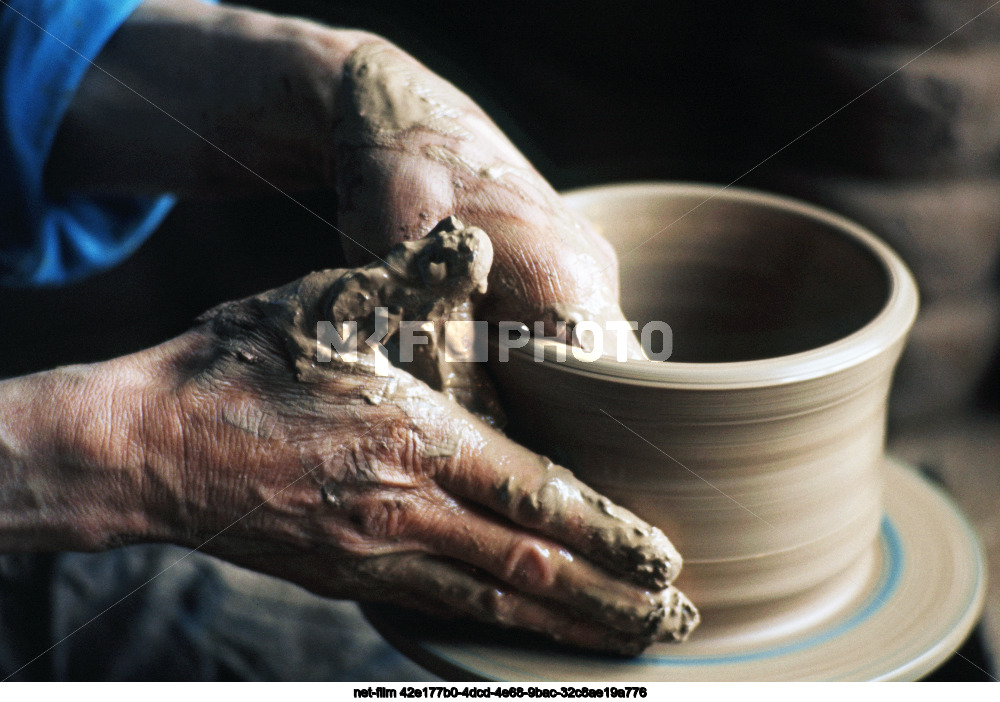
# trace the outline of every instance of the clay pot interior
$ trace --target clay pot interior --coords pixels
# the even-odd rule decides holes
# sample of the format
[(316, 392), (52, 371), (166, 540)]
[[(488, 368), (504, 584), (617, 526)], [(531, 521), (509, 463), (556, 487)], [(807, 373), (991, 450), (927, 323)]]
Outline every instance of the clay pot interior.
[[(621, 293), (626, 317), (642, 324), (654, 319), (670, 323), (675, 343), (670, 361), (688, 363), (740, 362), (790, 355), (826, 345), (851, 334), (872, 320), (888, 299), (889, 276), (877, 257), (855, 240), (844, 238), (832, 225), (767, 207), (748, 208), (745, 203), (724, 200), (712, 201), (689, 214), (647, 244), (633, 243), (642, 226), (612, 227), (601, 213), (601, 226), (615, 242), (622, 257)], [(677, 197), (663, 227), (698, 203), (695, 198)], [(624, 223), (637, 216), (634, 211), (623, 218)]]

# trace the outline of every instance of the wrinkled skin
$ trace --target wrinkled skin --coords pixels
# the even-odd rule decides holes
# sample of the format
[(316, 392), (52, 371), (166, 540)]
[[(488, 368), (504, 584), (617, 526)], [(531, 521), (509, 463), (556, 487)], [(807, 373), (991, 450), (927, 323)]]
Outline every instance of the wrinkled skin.
[[(506, 138), (484, 112), (456, 88), (389, 44), (377, 42), (362, 45), (348, 59), (338, 101), (339, 121), (334, 132), (334, 178), (339, 198), (338, 225), (353, 240), (342, 239), (350, 259), (359, 263), (384, 254), (395, 243), (422, 237), (439, 221), (450, 214), (489, 233), (496, 253), (488, 295), (479, 312), (484, 319), (525, 322), (545, 321), (550, 334), (555, 331), (554, 322), (619, 319), (617, 263), (613, 249), (591, 226), (569, 211), (549, 185)], [(393, 81), (397, 85), (375, 105), (368, 95)], [(398, 110), (394, 103), (416, 95), (417, 108)], [(411, 120), (385, 118), (394, 111), (406, 111), (416, 118)]]
[(182, 491), (170, 491), (179, 503), (171, 513), (189, 515), (187, 543), (234, 562), (293, 581), (326, 596), (392, 602), (447, 616), (463, 615), (511, 626), (525, 627), (581, 646), (634, 654), (662, 635), (683, 637), (697, 621), (693, 609), (668, 584), (677, 574), (681, 561), (662, 533), (588, 489), (560, 468), (522, 448), (399, 367), (378, 376), (370, 363), (315, 362), (315, 320), (326, 317), (331, 292), (350, 271), (319, 272), (281, 289), (217, 308), (206, 315), (202, 326), (179, 340), (169, 397), (153, 404), (173, 411), (175, 420), (154, 425), (181, 427)]
[[(317, 319), (334, 280), (318, 273), (273, 293), (221, 306), (181, 338), (132, 356), (7, 382), (1, 436), (0, 461), (37, 474), (36, 483), (10, 491), (0, 513), (15, 528), (0, 534), (13, 548), (104, 548), (126, 542), (161, 540), (182, 543), (335, 597), (395, 602), (435, 612), (525, 627), (581, 646), (634, 654), (660, 636), (689, 631), (697, 616), (669, 585), (680, 562), (666, 538), (398, 368), (381, 377), (359, 365), (313, 364), (300, 341), (289, 343), (295, 313)], [(54, 191), (130, 195), (168, 191), (198, 197), (336, 188), (344, 245), (353, 263), (384, 260), (395, 243), (421, 238), (449, 214), (489, 233), (494, 254), (487, 295), (473, 298), (478, 318), (548, 323), (620, 318), (615, 257), (607, 243), (579, 221), (480, 109), (451, 85), (381, 38), (235, 8), (178, 0), (147, 0), (107, 45), (98, 62), (109, 72), (89, 71), (64, 120), (50, 160), (46, 183)], [(396, 110), (396, 98), (416, 109), (414, 119), (388, 120), (371, 105)], [(110, 76), (121, 76), (151, 104), (120, 88)], [(188, 129), (167, 119), (150, 104), (159, 105)]]
[[(336, 190), (339, 210), (336, 225), (352, 265), (382, 258), (396, 242), (423, 237), (439, 221), (451, 215), (490, 233), (496, 254), (489, 293), (477, 310), (483, 319), (549, 323), (548, 333), (556, 333), (555, 321), (620, 319), (616, 260), (611, 246), (567, 209), (553, 190), (473, 100), (407, 54), (376, 35), (225, 6), (209, 6), (193, 0), (146, 0), (101, 53), (98, 63), (105, 71), (88, 71), (63, 121), (45, 172), (51, 191), (123, 196), (172, 192), (186, 198), (212, 198), (261, 193)], [(412, 115), (413, 119), (385, 120), (394, 111)], [(114, 80), (115, 76), (150, 102), (138, 98)]]

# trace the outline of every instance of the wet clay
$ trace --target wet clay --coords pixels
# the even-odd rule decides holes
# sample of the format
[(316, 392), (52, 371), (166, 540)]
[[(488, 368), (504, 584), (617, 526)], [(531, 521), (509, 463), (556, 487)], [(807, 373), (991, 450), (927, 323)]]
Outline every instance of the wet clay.
[[(404, 412), (414, 427), (441, 426), (441, 411), (454, 406), (447, 437), (425, 431), (420, 452), (426, 458), (448, 457), (461, 452), (490, 455), (489, 431), (459, 409), (460, 405), (495, 427), (503, 422), (502, 412), (483, 363), (449, 361), (445, 354), (445, 323), (471, 320), (473, 296), (485, 292), (493, 251), (486, 233), (451, 216), (438, 224), (426, 238), (398, 245), (381, 261), (357, 268), (315, 272), (291, 284), (243, 301), (218, 307), (204, 317), (222, 337), (233, 337), (224, 330), (231, 324), (271, 328), (283, 342), (298, 382), (325, 382), (334, 374), (350, 373), (365, 380), (358, 384), (359, 401), (372, 405), (390, 403)], [(640, 601), (622, 599), (581, 585), (569, 587), (576, 600), (586, 600), (588, 611), (598, 611), (606, 622), (628, 622), (638, 638), (618, 649), (628, 650), (653, 640), (684, 640), (700, 621), (695, 607), (670, 584), (681, 570), (681, 558), (664, 534), (590, 489), (566, 470), (539, 456), (539, 467), (494, 486), (493, 507), (518, 523), (556, 535), (560, 524), (572, 524), (562, 538), (587, 550), (596, 564), (629, 573), (649, 594)], [(425, 344), (414, 346), (412, 360), (404, 361), (400, 338), (402, 324), (420, 322)], [(355, 325), (356, 344), (348, 344), (342, 352), (319, 340), (319, 324), (328, 322), (346, 341), (350, 326)], [(224, 421), (259, 436), (269, 430), (258, 416), (226, 416)], [(560, 572), (560, 553), (540, 555), (539, 572), (549, 575)], [(336, 510), (340, 504), (335, 480), (319, 485), (325, 503)], [(444, 569), (435, 592), (449, 592), (451, 570)], [(451, 400), (441, 403), (438, 392)], [(329, 360), (320, 360), (325, 349)]]
[[(465, 193), (458, 200), (473, 201), (481, 194), (491, 207), (496, 205), (499, 190), (515, 210), (527, 202), (539, 217), (524, 226), (545, 230), (548, 236), (557, 238), (565, 261), (573, 261), (563, 267), (577, 279), (588, 283), (575, 286), (573, 305), (552, 299), (533, 319), (545, 323), (545, 334), (575, 344), (574, 328), (582, 319), (597, 322), (620, 319), (609, 263), (596, 248), (593, 236), (563, 204), (560, 197), (508, 141), (484, 144), (485, 134), (469, 131), (485, 119), (459, 92), (390, 45), (376, 42), (359, 46), (345, 62), (343, 83), (338, 93), (339, 120), (334, 131), (335, 142), (349, 148), (406, 150), (436, 165), (444, 165), (453, 183), (441, 189), (453, 197), (455, 188)], [(493, 290), (514, 291), (522, 288), (519, 272), (500, 269), (493, 271)], [(355, 201), (364, 188), (352, 188), (342, 199), (349, 209), (364, 209), (373, 205)], [(638, 341), (628, 335), (626, 348), (630, 358), (643, 359)], [(486, 133), (494, 134), (496, 128), (483, 124)], [(414, 224), (409, 229), (418, 230), (424, 225)]]
[[(599, 542), (604, 548), (597, 552), (609, 554), (608, 558), (591, 557), (609, 568), (632, 571), (649, 591), (646, 602), (636, 603), (621, 595), (608, 595), (597, 590), (595, 585), (584, 587), (577, 594), (589, 594), (588, 611), (601, 611), (604, 621), (643, 621), (642, 634), (657, 640), (684, 641), (700, 622), (699, 613), (692, 603), (671, 584), (681, 571), (682, 558), (662, 531), (639, 520), (630, 512), (618, 506), (580, 481), (566, 468), (556, 465), (543, 456), (538, 456), (539, 472), (531, 474), (532, 482), (539, 483), (529, 488), (516, 477), (510, 476), (497, 489), (498, 500), (515, 522), (548, 531), (556, 523), (567, 520), (568, 515), (587, 515), (585, 523), (579, 527), (590, 543)], [(549, 568), (561, 557), (557, 552), (546, 556)]]
[(362, 45), (353, 52), (345, 63), (343, 85), (339, 93), (347, 101), (342, 107), (343, 118), (337, 129), (337, 135), (341, 143), (359, 146), (394, 146), (401, 135), (416, 127), (429, 130), (442, 135), (462, 139), (469, 139), (473, 136), (456, 121), (461, 111), (428, 82), (428, 72), (400, 58), (400, 52), (389, 45), (377, 42)]
[(556, 465), (543, 456), (538, 456), (539, 468), (530, 478), (538, 483), (537, 487), (524, 485), (518, 477), (510, 476), (497, 489), (498, 500), (517, 522), (531, 525), (537, 528), (556, 523), (570, 513), (588, 514), (589, 520), (586, 527), (589, 539), (602, 543), (607, 552), (619, 556), (620, 560), (606, 562), (609, 567), (627, 569), (636, 573), (644, 586), (659, 589), (673, 582), (680, 573), (684, 561), (661, 530), (639, 521), (629, 512), (619, 507), (581, 482), (566, 468)]
[[(445, 335), (447, 322), (472, 320), (472, 295), (485, 292), (493, 251), (486, 233), (451, 217), (440, 222), (426, 238), (398, 245), (381, 261), (353, 269), (338, 269), (315, 272), (287, 286), (261, 294), (250, 301), (256, 310), (278, 325), (300, 380), (321, 379), (332, 365), (339, 373), (348, 370), (377, 376), (360, 392), (365, 401), (374, 405), (416, 391), (387, 370), (391, 362), (494, 426), (503, 425), (503, 414), (483, 364), (447, 359), (445, 343), (454, 342), (455, 334)], [(317, 337), (317, 324), (327, 321), (351, 352), (342, 354)], [(411, 359), (401, 360), (400, 330), (402, 324), (410, 324), (414, 340)], [(451, 349), (452, 359), (468, 349)], [(320, 361), (325, 351), (330, 362)]]
[[(490, 578), (475, 577), (472, 572), (449, 561), (424, 554), (407, 553), (384, 556), (370, 560), (362, 566), (365, 576), (389, 588), (394, 579), (403, 579), (414, 584), (419, 591), (435, 593), (435, 597), (426, 599), (410, 598), (406, 605), (442, 617), (470, 616), (492, 624), (523, 627), (543, 633), (557, 641), (566, 641), (566, 620), (560, 617), (552, 618), (519, 615), (518, 597), (503, 584)], [(591, 648), (624, 655), (638, 655), (654, 641), (683, 641), (698, 622), (697, 613), (673, 587), (664, 592), (651, 594), (642, 606), (630, 608), (619, 607), (622, 615), (630, 619), (626, 631), (607, 631), (601, 638), (591, 642)], [(594, 592), (593, 601), (600, 610), (610, 610), (615, 604)], [(614, 622), (613, 616), (604, 620)]]

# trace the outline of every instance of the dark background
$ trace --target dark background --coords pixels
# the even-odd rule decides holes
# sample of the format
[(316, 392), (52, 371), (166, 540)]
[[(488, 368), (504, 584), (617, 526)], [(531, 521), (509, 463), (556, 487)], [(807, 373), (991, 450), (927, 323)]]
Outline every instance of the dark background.
[[(995, 418), (1000, 310), (997, 263), (1000, 246), (1000, 200), (984, 203), (983, 198), (1000, 190), (1000, 132), (987, 118), (1000, 107), (989, 56), (1000, 55), (1000, 21), (993, 10), (841, 111), (831, 114), (987, 6), (987, 2), (849, 0), (841, 3), (765, 2), (443, 2), (258, 0), (250, 5), (382, 33), (474, 96), (557, 188), (640, 179), (703, 181), (761, 187), (808, 198), (859, 219), (889, 241), (910, 262), (921, 285), (923, 312), (897, 378), (892, 414), (893, 435), (902, 437), (946, 418)], [(0, 377), (115, 356), (158, 343), (186, 329), (198, 314), (215, 304), (285, 283), (310, 271), (343, 263), (335, 231), (280, 194), (241, 201), (179, 204), (155, 236), (123, 266), (58, 290), (0, 290)], [(333, 193), (312, 193), (300, 199), (327, 220), (336, 221)], [(46, 610), (51, 593), (28, 579), (26, 612)], [(944, 677), (983, 677), (958, 660)], [(987, 668), (982, 650), (968, 648), (965, 655)], [(43, 581), (55, 566), (46, 561), (34, 576)], [(959, 193), (950, 200), (926, 195), (937, 192)], [(39, 643), (52, 632), (32, 633)]]

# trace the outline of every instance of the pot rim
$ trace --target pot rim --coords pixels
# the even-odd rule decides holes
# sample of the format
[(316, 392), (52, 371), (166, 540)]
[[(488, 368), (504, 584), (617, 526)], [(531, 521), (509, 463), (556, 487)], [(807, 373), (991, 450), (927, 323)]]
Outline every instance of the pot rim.
[(531, 339), (524, 347), (510, 349), (510, 357), (532, 362), (536, 348), (541, 346), (545, 365), (566, 372), (632, 384), (684, 388), (729, 389), (765, 387), (817, 379), (858, 365), (894, 347), (909, 331), (916, 317), (918, 306), (918, 291), (913, 276), (898, 255), (890, 247), (869, 231), (851, 220), (820, 207), (789, 197), (746, 188), (683, 182), (647, 181), (579, 188), (562, 194), (572, 210), (574, 201), (595, 195), (614, 194), (623, 195), (648, 194), (704, 197), (698, 208), (714, 200), (769, 207), (817, 221), (858, 242), (875, 256), (888, 278), (889, 295), (881, 310), (861, 328), (833, 342), (799, 353), (747, 361), (712, 363), (688, 363), (632, 360), (621, 362), (609, 357), (588, 361), (577, 359), (569, 352), (563, 361), (556, 361), (557, 348), (564, 345), (556, 341)]

